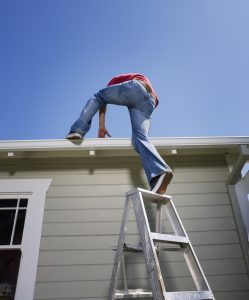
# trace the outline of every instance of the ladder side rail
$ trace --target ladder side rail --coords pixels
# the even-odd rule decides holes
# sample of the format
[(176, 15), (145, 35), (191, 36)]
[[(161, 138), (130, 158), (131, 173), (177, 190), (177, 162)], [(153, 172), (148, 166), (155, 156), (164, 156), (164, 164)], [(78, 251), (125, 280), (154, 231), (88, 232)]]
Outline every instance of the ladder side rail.
[(124, 252), (121, 259), (122, 271), (123, 278), (124, 288), (126, 290), (128, 290), (127, 278), (126, 271), (125, 261)]
[(160, 203), (157, 203), (156, 217), (156, 221), (155, 232), (161, 233), (162, 231), (162, 205), (164, 204)]
[(171, 225), (175, 235), (181, 236), (188, 237), (183, 225), (175, 207), (171, 198), (164, 207), (167, 215), (169, 219), (169, 221)]
[[(162, 231), (162, 207), (163, 203), (157, 202), (156, 205), (156, 217), (155, 232), (161, 233)], [(157, 252), (158, 259), (160, 258), (159, 254), (160, 256), (161, 243), (155, 243), (155, 245)]]
[(131, 195), (131, 196), (136, 217), (139, 231), (144, 251), (144, 255), (146, 262), (147, 270), (149, 275), (152, 288), (153, 299), (158, 300), (165, 300), (166, 291), (161, 272), (159, 263), (155, 249), (153, 240), (150, 235), (150, 228), (142, 196), (141, 192), (137, 191)]
[(117, 287), (117, 283), (120, 270), (120, 266), (122, 261), (123, 253), (123, 248), (125, 240), (126, 233), (127, 227), (126, 227), (129, 215), (130, 207), (131, 203), (130, 198), (126, 197), (124, 208), (124, 210), (121, 223), (119, 237), (116, 253), (114, 263), (111, 280), (111, 284), (109, 289), (108, 300), (112, 300), (115, 299), (115, 295)]
[(185, 248), (183, 254), (188, 267), (191, 274), (194, 282), (198, 291), (210, 291), (211, 293), (211, 289), (206, 278), (201, 266), (195, 253), (193, 248), (191, 244), (189, 243), (187, 247)]

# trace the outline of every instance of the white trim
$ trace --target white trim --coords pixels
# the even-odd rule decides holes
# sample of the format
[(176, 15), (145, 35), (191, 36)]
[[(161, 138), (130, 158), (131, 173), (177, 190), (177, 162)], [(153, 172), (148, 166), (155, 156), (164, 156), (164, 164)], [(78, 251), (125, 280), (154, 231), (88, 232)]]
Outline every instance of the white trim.
[(3, 246), (2, 244), (0, 247), (0, 250), (15, 250), (20, 249), (20, 246), (18, 245), (9, 245), (11, 246), (5, 245)]
[[(248, 218), (249, 214), (248, 213), (249, 205), (246, 199), (249, 189), (249, 173), (243, 179), (241, 172), (245, 164), (249, 158), (249, 150), (247, 145), (240, 145), (239, 149), (240, 151), (236, 161), (232, 165), (230, 169), (230, 174), (227, 180), (227, 186), (229, 194), (233, 208), (235, 217), (237, 224), (238, 230), (240, 237), (242, 248), (243, 253), (245, 260), (248, 273), (249, 273), (249, 254), (248, 250), (249, 242), (249, 225)], [(227, 157), (227, 162), (228, 166), (230, 165), (229, 161), (229, 157)]]
[(240, 153), (235, 164), (234, 165), (229, 176), (227, 180), (227, 184), (229, 185), (233, 185), (237, 183), (237, 181), (241, 179), (241, 172), (246, 162), (248, 161), (249, 157), (249, 150), (247, 146), (245, 145), (240, 145), (239, 149), (240, 151)]
[(1, 194), (23, 194), (28, 195), (29, 200), (27, 210), (23, 235), (22, 246), (21, 244), (22, 257), (19, 272), (15, 300), (32, 300), (33, 298), (38, 260), (43, 218), (44, 208), (46, 193), (51, 183), (52, 179), (10, 179), (5, 180), (0, 180), (0, 190)]
[[(64, 139), (62, 140), (42, 140), (4, 141), (0, 141), (0, 152), (13, 151), (40, 151), (77, 150), (92, 150), (96, 149), (100, 150), (109, 149), (131, 149), (132, 147), (130, 139), (124, 138), (111, 138), (99, 139), (89, 138), (82, 141), (69, 141)], [(228, 147), (235, 146), (243, 144), (248, 145), (249, 143), (249, 137), (180, 137), (174, 137), (170, 138), (150, 138), (150, 139), (156, 147), (167, 147), (175, 149), (176, 148), (193, 148), (199, 147), (203, 148), (218, 147)]]

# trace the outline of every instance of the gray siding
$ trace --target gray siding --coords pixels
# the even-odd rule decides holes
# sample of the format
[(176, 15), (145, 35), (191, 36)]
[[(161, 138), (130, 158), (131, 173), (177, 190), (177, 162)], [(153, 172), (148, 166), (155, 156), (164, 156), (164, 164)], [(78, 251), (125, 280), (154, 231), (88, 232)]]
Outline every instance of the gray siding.
[[(44, 215), (44, 220), (35, 290), (35, 300), (48, 299), (61, 300), (92, 299), (106, 299), (115, 253), (110, 249), (117, 241), (124, 202), (124, 193), (136, 186), (148, 188), (138, 157), (89, 158), (8, 160), (2, 162), (1, 167), (0, 178), (54, 178), (47, 196)], [(217, 300), (244, 299), (249, 299), (249, 284), (232, 210), (225, 182), (228, 176), (228, 170), (223, 155), (199, 155), (194, 156), (169, 156), (166, 161), (173, 167), (175, 175), (167, 193), (172, 196), (202, 266)], [(162, 254), (161, 259), (168, 290), (193, 289), (193, 283), (181, 254), (167, 252)], [(143, 256), (139, 254), (135, 256), (128, 254), (127, 259), (127, 268), (130, 287), (147, 287), (147, 274), (144, 264)], [(139, 241), (134, 214), (131, 213), (128, 229), (128, 241), (133, 242)], [(154, 220), (154, 209), (148, 205), (148, 214), (152, 225)], [(171, 232), (168, 220), (164, 218), (164, 230)]]

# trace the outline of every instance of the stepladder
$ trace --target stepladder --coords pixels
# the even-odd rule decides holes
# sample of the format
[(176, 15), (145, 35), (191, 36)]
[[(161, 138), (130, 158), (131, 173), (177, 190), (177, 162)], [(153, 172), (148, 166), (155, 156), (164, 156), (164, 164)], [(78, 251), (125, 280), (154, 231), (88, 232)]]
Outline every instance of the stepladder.
[[(116, 252), (108, 296), (108, 300), (119, 299), (131, 299), (138, 298), (142, 299), (146, 298), (158, 300), (186, 300), (215, 299), (186, 231), (176, 209), (171, 196), (165, 195), (159, 195), (150, 191), (139, 188), (126, 192), (126, 196), (120, 230), (117, 247), (113, 248)], [(164, 263), (164, 258), (167, 253), (179, 253), (182, 258), (180, 265), (185, 264), (188, 272), (188, 277), (192, 278), (193, 288), (185, 290), (178, 290), (174, 291), (168, 282), (172, 281), (169, 272), (172, 267), (168, 262)], [(135, 280), (127, 278), (125, 253), (129, 253), (136, 255), (139, 253), (145, 257), (143, 261), (146, 267), (149, 285), (148, 288), (140, 287), (134, 287)], [(130, 212), (132, 207), (136, 222), (139, 239), (138, 243), (129, 244), (127, 232), (129, 221)], [(165, 233), (164, 228), (165, 222), (170, 229), (170, 233)], [(128, 287), (130, 282), (132, 282), (132, 288)], [(177, 261), (175, 270), (179, 264)], [(178, 272), (182, 272), (181, 266)], [(152, 225), (154, 226), (153, 231), (151, 229)], [(183, 277), (187, 277), (184, 272)], [(166, 215), (166, 221), (163, 219)], [(173, 273), (177, 273), (176, 269)], [(118, 287), (122, 284), (122, 288)]]

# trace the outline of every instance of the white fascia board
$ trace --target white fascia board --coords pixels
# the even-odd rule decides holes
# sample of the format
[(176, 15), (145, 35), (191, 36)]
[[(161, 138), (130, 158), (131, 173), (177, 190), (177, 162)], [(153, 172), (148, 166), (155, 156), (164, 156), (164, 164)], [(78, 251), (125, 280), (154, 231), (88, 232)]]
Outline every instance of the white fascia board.
[[(4, 140), (0, 141), (0, 152), (14, 151), (54, 151), (77, 150), (127, 150), (132, 149), (131, 140), (126, 138), (110, 138), (100, 139), (91, 138), (82, 140), (81, 142), (77, 141), (74, 142), (63, 139), (59, 140), (22, 140), (18, 141)], [(204, 148), (231, 148), (240, 145), (249, 145), (249, 137), (172, 137), (168, 138), (150, 138), (154, 145), (159, 148), (177, 149)]]
[(12, 141), (0, 141), (0, 152), (7, 151), (14, 151), (12, 152), (21, 151), (61, 151), (72, 150), (70, 151), (79, 150), (94, 150), (99, 149), (97, 150), (120, 149), (132, 149), (131, 141), (128, 139), (116, 139), (112, 138), (98, 139), (88, 138), (90, 139), (85, 139), (81, 141), (69, 141), (64, 139), (58, 140), (34, 140)]
[(179, 149), (196, 148), (225, 148), (236, 147), (239, 145), (249, 145), (249, 137), (178, 137), (175, 137), (171, 138), (151, 138), (151, 140), (155, 146), (159, 147), (169, 147), (170, 149), (175, 148)]

